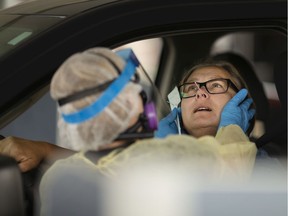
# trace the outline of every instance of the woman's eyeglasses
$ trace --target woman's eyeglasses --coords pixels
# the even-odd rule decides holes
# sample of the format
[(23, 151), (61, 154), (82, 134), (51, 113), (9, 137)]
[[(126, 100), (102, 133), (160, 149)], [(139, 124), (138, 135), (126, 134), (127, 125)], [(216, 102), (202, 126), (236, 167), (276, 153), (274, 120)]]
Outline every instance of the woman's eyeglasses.
[(203, 86), (204, 86), (208, 93), (211, 94), (221, 94), (227, 92), (229, 87), (231, 87), (234, 91), (238, 92), (239, 90), (236, 86), (230, 79), (218, 78), (217, 79), (213, 79), (202, 83), (198, 82), (185, 83), (181, 85), (178, 86), (179, 91), (181, 96), (181, 98), (188, 98), (196, 96), (198, 90)]

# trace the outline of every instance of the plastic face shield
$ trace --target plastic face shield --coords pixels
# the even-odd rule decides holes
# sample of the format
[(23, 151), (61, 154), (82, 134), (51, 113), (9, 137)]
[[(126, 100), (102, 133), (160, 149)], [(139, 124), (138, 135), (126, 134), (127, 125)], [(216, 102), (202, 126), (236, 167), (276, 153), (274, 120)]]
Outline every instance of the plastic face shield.
[(135, 82), (140, 84), (145, 92), (145, 96), (141, 95), (143, 99), (144, 113), (139, 117), (138, 124), (141, 123), (142, 133), (136, 132), (130, 128), (129, 131), (123, 133), (118, 139), (123, 139), (148, 138), (154, 136), (154, 130), (156, 130), (158, 125), (158, 120), (155, 106), (152, 100), (155, 96), (154, 91), (155, 88), (152, 82), (142, 66), (133, 52), (132, 49), (124, 49), (116, 52), (116, 54), (125, 60), (126, 64), (123, 70), (124, 71), (120, 71), (111, 60), (104, 56), (103, 57), (110, 61), (112, 65), (116, 67), (117, 71), (119, 72), (119, 76), (115, 79), (108, 81), (101, 85), (88, 89), (58, 100), (59, 106), (63, 106), (63, 105), (73, 101), (78, 100), (86, 96), (97, 93), (102, 92), (100, 96), (96, 101), (89, 105), (76, 112), (67, 114), (63, 113), (62, 114), (63, 119), (68, 123), (73, 124), (78, 124), (97, 116), (105, 109), (124, 88), (130, 81)]
[[(136, 75), (137, 76), (139, 80), (137, 81), (142, 87), (146, 94), (147, 99), (147, 103), (153, 101), (153, 102), (156, 106), (158, 117), (163, 117), (170, 113), (170, 109), (165, 99), (161, 94), (158, 89), (153, 82), (143, 66), (142, 66), (141, 62), (139, 62), (139, 66), (135, 69), (137, 70)], [(130, 51), (134, 52), (130, 49), (124, 49), (116, 52), (117, 54), (127, 61), (129, 51)]]
[[(143, 100), (144, 112), (140, 115), (136, 124), (129, 128), (118, 137), (117, 140), (135, 139), (142, 138), (149, 138), (154, 137), (154, 132), (158, 127), (158, 119), (157, 114), (156, 107), (154, 103), (155, 97), (156, 99), (155, 87), (149, 76), (146, 72), (144, 68), (140, 63), (131, 49), (124, 49), (116, 52), (117, 55), (123, 58), (127, 62), (130, 58), (135, 59), (138, 63), (138, 67), (136, 68), (136, 72), (133, 81), (139, 83), (142, 87), (143, 91), (140, 94)], [(142, 128), (140, 133), (139, 128)]]

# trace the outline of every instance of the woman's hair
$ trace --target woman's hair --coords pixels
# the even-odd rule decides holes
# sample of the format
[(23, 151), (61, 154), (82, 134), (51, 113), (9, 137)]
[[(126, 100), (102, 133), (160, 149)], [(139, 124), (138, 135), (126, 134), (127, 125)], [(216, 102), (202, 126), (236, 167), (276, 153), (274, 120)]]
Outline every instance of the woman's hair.
[(243, 88), (249, 89), (246, 83), (242, 77), (239, 71), (230, 63), (226, 61), (219, 60), (215, 60), (212, 58), (208, 58), (203, 60), (202, 60), (190, 68), (184, 75), (181, 81), (180, 80), (180, 85), (186, 82), (193, 73), (195, 70), (206, 67), (217, 67), (222, 68), (230, 74), (236, 83), (235, 84), (239, 90)]
[[(208, 58), (206, 59), (202, 59), (195, 64), (185, 73), (184, 74), (181, 80), (179, 85), (184, 84), (189, 78), (193, 73), (195, 71), (198, 69), (206, 67), (216, 67), (221, 68), (228, 72), (231, 76), (234, 82), (234, 83), (239, 90), (246, 88), (248, 91), (248, 97), (253, 99), (249, 91), (248, 85), (247, 85), (245, 81), (241, 75), (241, 71), (238, 71), (236, 67), (232, 64), (227, 61), (221, 60), (216, 60), (212, 58)], [(255, 118), (253, 118), (250, 123), (250, 125), (246, 133), (247, 134), (249, 135), (253, 129), (255, 124)], [(251, 106), (256, 110), (256, 106), (254, 102)]]

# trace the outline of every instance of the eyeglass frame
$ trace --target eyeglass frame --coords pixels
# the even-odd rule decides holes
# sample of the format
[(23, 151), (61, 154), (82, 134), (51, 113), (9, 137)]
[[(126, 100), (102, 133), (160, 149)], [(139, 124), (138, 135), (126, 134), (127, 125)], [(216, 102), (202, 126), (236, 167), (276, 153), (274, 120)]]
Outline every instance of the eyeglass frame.
[[(230, 86), (236, 93), (240, 90), (236, 87), (236, 86), (230, 79), (222, 78), (215, 78), (217, 79), (212, 79), (205, 82), (187, 82), (182, 84), (178, 86), (177, 87), (179, 91), (181, 99), (183, 98), (184, 99), (194, 97), (197, 95), (197, 90), (195, 94), (196, 95), (185, 97), (184, 98), (181, 90), (180, 92), (181, 87), (188, 84), (192, 84), (196, 83), (197, 84), (199, 89), (203, 87), (201, 86), (204, 86), (206, 90), (209, 94), (223, 94), (227, 92)], [(227, 88), (224, 92), (218, 93), (211, 93), (208, 89), (206, 85), (207, 82), (215, 81), (218, 80), (223, 80), (227, 81)]]

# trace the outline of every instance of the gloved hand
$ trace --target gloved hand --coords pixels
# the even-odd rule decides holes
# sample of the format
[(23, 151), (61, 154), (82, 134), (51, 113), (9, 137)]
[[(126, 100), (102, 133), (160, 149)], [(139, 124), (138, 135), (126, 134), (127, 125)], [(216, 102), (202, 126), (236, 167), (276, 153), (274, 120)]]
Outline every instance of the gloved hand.
[(250, 108), (251, 103), (252, 104), (253, 100), (250, 98), (245, 99), (248, 93), (247, 89), (241, 89), (225, 106), (221, 114), (221, 117), (218, 129), (219, 128), (232, 124), (235, 124), (241, 127), (244, 132), (246, 132), (249, 127), (250, 123), (249, 122), (253, 117), (255, 114), (255, 109)]
[(176, 121), (177, 115), (181, 116), (181, 112), (180, 108), (174, 108), (167, 116), (160, 120), (158, 127), (158, 129), (155, 133), (155, 137), (159, 138), (163, 138), (167, 136), (167, 135), (174, 134), (178, 134), (178, 129), (176, 123)]

